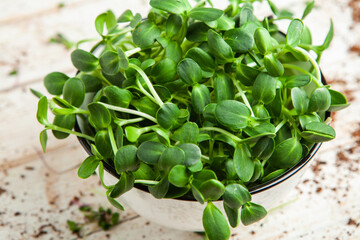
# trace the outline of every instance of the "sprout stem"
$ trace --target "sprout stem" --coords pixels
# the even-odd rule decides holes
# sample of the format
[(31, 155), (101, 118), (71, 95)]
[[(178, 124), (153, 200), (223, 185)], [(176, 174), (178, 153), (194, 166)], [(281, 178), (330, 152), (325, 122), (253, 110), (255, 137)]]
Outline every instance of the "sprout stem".
[(48, 125), (47, 124), (46, 129), (50, 129), (52, 130), (61, 132), (70, 134), (80, 137), (84, 138), (93, 142), (96, 140), (92, 137), (85, 134), (84, 134), (74, 131), (54, 125), (50, 124), (52, 125)]
[(236, 80), (233, 80), (233, 82), (239, 93), (245, 104), (249, 109), (251, 113), (252, 118), (253, 117), (255, 116), (253, 112), (252, 108), (247, 98), (244, 93), (244, 92), (239, 84)]
[(288, 120), (284, 119), (276, 126), (275, 131), (275, 133), (277, 133), (287, 121)]
[(307, 51), (302, 48), (298, 47), (295, 47), (295, 49), (301, 52), (305, 55), (309, 57), (309, 60), (313, 66), (315, 70), (317, 83), (319, 83), (316, 85), (320, 86), (324, 86), (323, 85), (321, 81), (321, 73), (320, 68), (317, 62), (311, 54)]
[(132, 49), (125, 52), (125, 55), (128, 57), (132, 55), (141, 51), (141, 48), (139, 47)]
[(117, 147), (113, 131), (111, 125), (109, 125), (108, 128), (108, 132), (111, 145), (111, 146), (113, 150), (114, 155), (116, 155), (117, 149), (118, 151)]
[(144, 118), (140, 117), (141, 118), (127, 119), (115, 119), (114, 122), (119, 126), (123, 126), (129, 124), (140, 122), (144, 120)]
[(151, 82), (145, 73), (141, 68), (134, 64), (130, 63), (129, 66), (129, 67), (134, 69), (135, 70), (142, 76), (148, 87), (151, 93), (155, 99), (158, 105), (161, 106), (164, 104), (157, 93), (153, 86)]
[(229, 137), (234, 141), (236, 142), (240, 142), (243, 140), (241, 139), (233, 134), (232, 134), (225, 130), (220, 128), (214, 127), (202, 127), (204, 128), (200, 128), (199, 131), (215, 131), (223, 134)]
[(101, 104), (107, 108), (111, 110), (127, 113), (140, 116), (141, 117), (143, 117), (149, 120), (155, 122), (153, 123), (157, 123), (157, 120), (153, 117), (145, 113), (138, 111), (130, 109), (120, 107), (111, 105), (105, 103), (99, 102)]
[(137, 184), (139, 183), (140, 184), (155, 185), (159, 183), (159, 181), (147, 180), (136, 179), (134, 183)]

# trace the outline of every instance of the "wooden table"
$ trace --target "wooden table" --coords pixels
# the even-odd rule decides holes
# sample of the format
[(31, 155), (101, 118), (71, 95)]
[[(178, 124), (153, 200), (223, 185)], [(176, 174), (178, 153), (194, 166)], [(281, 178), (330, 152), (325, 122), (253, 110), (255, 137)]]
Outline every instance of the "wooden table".
[[(111, 8), (117, 15), (128, 8), (146, 15), (148, 1), (134, 0), (130, 1), (108, 0), (1, 0), (0, 5), (0, 194), (0, 239), (78, 239), (67, 228), (66, 220), (83, 221), (83, 215), (78, 210), (78, 204), (88, 204), (96, 208), (100, 206), (109, 206), (104, 197), (104, 192), (96, 175), (87, 180), (78, 179), (76, 172), (78, 165), (87, 156), (74, 137), (61, 141), (50, 137), (46, 154), (42, 153), (39, 141), (39, 134), (42, 129), (35, 119), (37, 99), (29, 93), (30, 87), (45, 92), (42, 81), (46, 74), (53, 71), (61, 71), (73, 76), (75, 72), (69, 59), (70, 51), (60, 44), (49, 43), (49, 39), (60, 32), (71, 41), (97, 36), (93, 24), (95, 18), (98, 14)], [(329, 27), (329, 19), (333, 18), (335, 29), (335, 37), (330, 49), (322, 58), (321, 66), (327, 81), (331, 83), (333, 89), (341, 91), (346, 94), (352, 104), (349, 108), (335, 114), (332, 126), (337, 130), (337, 139), (324, 145), (298, 187), (291, 192), (286, 200), (287, 205), (270, 213), (266, 219), (251, 226), (244, 232), (234, 230), (233, 239), (360, 239), (360, 177), (359, 172), (360, 146), (360, 44), (360, 1), (336, 0), (316, 0), (316, 10), (304, 22), (310, 24), (314, 36), (314, 42), (320, 44), (323, 40)], [(201, 236), (165, 228), (140, 217), (128, 209), (120, 218), (125, 221), (109, 231), (98, 231), (96, 224), (86, 226), (85, 232), (91, 234), (85, 239), (122, 239), (131, 240), (146, 239), (201, 240)], [(290, 8), (300, 18), (305, 1), (290, 0), (284, 1), (274, 1), (284, 8)], [(270, 13), (268, 7), (261, 7), (256, 11), (264, 16)], [(223, 1), (214, 1), (219, 8), (225, 5)]]

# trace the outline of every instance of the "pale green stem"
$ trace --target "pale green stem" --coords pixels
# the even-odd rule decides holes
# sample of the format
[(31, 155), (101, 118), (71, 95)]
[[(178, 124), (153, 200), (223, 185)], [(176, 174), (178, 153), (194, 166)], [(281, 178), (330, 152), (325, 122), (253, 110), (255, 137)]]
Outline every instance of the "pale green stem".
[(320, 68), (317, 62), (311, 54), (307, 51), (302, 48), (298, 47), (295, 47), (295, 49), (301, 52), (305, 55), (308, 56), (309, 60), (313, 66), (315, 70), (316, 75), (316, 79), (318, 83), (317, 85), (323, 86), (322, 82), (321, 81), (321, 73)]
[(157, 93), (148, 77), (141, 68), (134, 64), (130, 63), (129, 66), (131, 68), (132, 68), (138, 72), (143, 78), (149, 89), (151, 93), (155, 99), (158, 105), (161, 106), (164, 104)]
[(125, 52), (125, 55), (128, 57), (132, 55), (141, 51), (141, 48), (139, 47), (132, 49)]
[(135, 115), (146, 118), (147, 119), (156, 123), (157, 123), (157, 120), (153, 117), (145, 113), (130, 109), (120, 107), (111, 105), (105, 103), (99, 102), (101, 104), (107, 108), (111, 110), (112, 110), (120, 112), (127, 113)]
[(287, 121), (288, 120), (284, 119), (276, 126), (275, 131), (275, 133), (277, 133)]
[(249, 109), (251, 113), (252, 118), (253, 117), (255, 116), (252, 109), (250, 104), (244, 92), (241, 87), (237, 81), (238, 80), (233, 80), (233, 82), (239, 93), (245, 104)]
[(151, 100), (155, 103), (158, 104), (157, 102), (150, 93), (147, 92), (141, 84), (139, 80), (137, 78), (136, 84), (137, 82), (137, 85), (142, 93), (145, 95)]
[(135, 118), (133, 119), (117, 119), (113, 121), (117, 124), (117, 125), (122, 126), (129, 124), (136, 123), (140, 122), (144, 120), (144, 118)]
[(114, 155), (115, 155), (118, 149), (117, 148), (116, 142), (113, 132), (111, 125), (109, 125), (108, 128), (108, 132), (111, 145)]
[(136, 179), (134, 183), (137, 184), (144, 184), (151, 185), (155, 185), (159, 183), (159, 181), (147, 180)]
[(84, 134), (74, 131), (64, 128), (60, 127), (51, 124), (46, 126), (46, 129), (49, 129), (61, 132), (70, 134), (87, 139), (93, 142), (95, 141), (94, 138), (85, 134)]
[(223, 134), (229, 137), (234, 141), (236, 142), (240, 142), (243, 140), (241, 139), (233, 134), (232, 134), (225, 130), (220, 128), (214, 127), (202, 127), (204, 128), (200, 128), (199, 131), (215, 131)]

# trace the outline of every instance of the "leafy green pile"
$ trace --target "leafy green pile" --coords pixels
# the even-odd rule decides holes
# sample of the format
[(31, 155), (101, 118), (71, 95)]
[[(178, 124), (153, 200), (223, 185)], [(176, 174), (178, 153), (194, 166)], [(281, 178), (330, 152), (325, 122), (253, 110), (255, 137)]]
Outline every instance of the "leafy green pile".
[[(211, 6), (211, 1), (199, 1), (193, 8), (187, 0), (150, 0), (152, 8), (144, 21), (141, 15), (127, 10), (118, 19), (110, 10), (96, 17), (95, 26), (101, 39), (90, 52), (78, 49), (71, 53), (72, 63), (79, 71), (75, 78), (58, 72), (49, 73), (44, 80), (48, 92), (55, 96), (50, 100), (38, 92), (32, 91), (40, 98), (37, 115), (38, 121), (46, 127), (39, 137), (45, 152), (48, 129), (52, 131), (55, 137), (61, 139), (73, 134), (88, 140), (93, 154), (83, 161), (78, 173), (81, 178), (88, 178), (99, 165), (102, 180), (104, 161), (120, 176), (117, 185), (106, 186), (108, 199), (121, 210), (121, 205), (114, 199), (133, 188), (135, 183), (145, 185), (155, 198), (170, 198), (189, 197), (207, 205), (203, 215), (203, 224), (209, 239), (229, 239), (230, 231), (226, 218), (212, 202), (223, 198), (227, 217), (232, 227), (236, 227), (240, 220), (246, 226), (266, 216), (266, 209), (252, 202), (248, 189), (278, 177), (307, 155), (313, 144), (335, 139), (335, 130), (324, 122), (325, 112), (339, 110), (348, 105), (345, 97), (340, 93), (323, 86), (318, 62), (323, 52), (329, 45), (333, 36), (332, 24), (324, 43), (319, 46), (313, 46), (310, 32), (301, 19), (294, 19), (289, 11), (281, 11), (269, 0), (274, 16), (259, 21), (253, 13), (253, 0), (231, 0), (229, 7), (222, 11)], [(290, 21), (286, 34), (280, 32), (276, 24), (280, 20)], [(86, 122), (82, 133), (73, 131), (76, 119)], [(309, 14), (314, 5), (313, 1), (307, 4), (302, 20)], [(51, 123), (47, 117), (48, 107), (55, 116)], [(316, 55), (316, 59), (308, 52), (313, 51)], [(211, 7), (205, 7), (207, 2)]]

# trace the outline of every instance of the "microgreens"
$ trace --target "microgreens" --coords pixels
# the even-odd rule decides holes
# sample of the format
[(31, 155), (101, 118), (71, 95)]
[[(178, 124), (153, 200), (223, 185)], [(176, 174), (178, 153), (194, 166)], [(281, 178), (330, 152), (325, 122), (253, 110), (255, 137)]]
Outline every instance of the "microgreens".
[[(51, 100), (32, 89), (34, 94), (40, 98), (38, 106), (37, 119), (46, 129), (39, 134), (42, 147), (46, 150), (47, 130), (52, 130), (55, 137), (61, 139), (73, 134), (88, 141), (93, 154), (82, 163), (78, 173), (81, 178), (88, 178), (98, 166), (101, 181), (107, 190), (107, 197), (114, 206), (124, 209), (115, 199), (139, 184), (147, 186), (150, 193), (157, 198), (177, 198), (185, 196), (206, 205), (203, 215), (203, 226), (209, 239), (221, 240), (230, 238), (230, 230), (226, 218), (212, 202), (220, 199), (224, 200), (224, 208), (231, 227), (236, 227), (241, 221), (245, 226), (264, 218), (267, 212), (262, 206), (253, 203), (249, 189), (279, 176), (305, 156), (315, 143), (335, 139), (334, 129), (326, 124), (325, 113), (346, 108), (348, 104), (344, 95), (323, 85), (323, 80), (318, 63), (323, 51), (329, 47), (333, 34), (332, 24), (323, 44), (319, 46), (312, 45), (311, 33), (301, 19), (293, 18), (291, 12), (279, 10), (271, 0), (267, 1), (274, 15), (259, 21), (254, 14), (252, 3), (257, 0), (232, 0), (224, 11), (212, 7), (211, 1), (199, 1), (195, 7), (186, 0), (150, 0), (152, 8), (146, 18), (127, 9), (118, 19), (111, 10), (101, 14), (95, 19), (95, 27), (101, 39), (90, 51), (75, 49), (71, 55), (71, 61), (78, 71), (75, 77), (69, 77), (63, 73), (55, 72), (45, 76), (44, 83), (49, 93), (55, 95)], [(103, 182), (103, 165), (105, 161), (120, 178), (115, 185), (106, 186)], [(275, 23), (281, 20), (288, 21), (288, 28), (282, 34)], [(85, 123), (82, 132), (72, 131), (77, 119)], [(306, 5), (302, 20), (310, 13), (315, 4), (313, 0)], [(49, 108), (55, 116), (52, 123), (46, 117)]]

